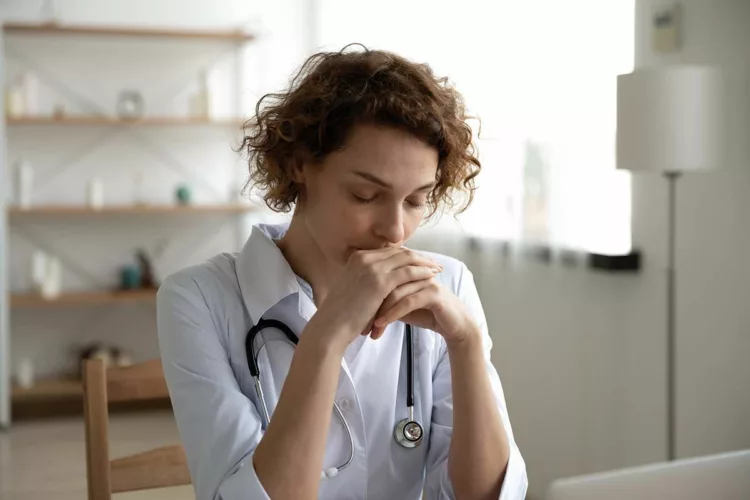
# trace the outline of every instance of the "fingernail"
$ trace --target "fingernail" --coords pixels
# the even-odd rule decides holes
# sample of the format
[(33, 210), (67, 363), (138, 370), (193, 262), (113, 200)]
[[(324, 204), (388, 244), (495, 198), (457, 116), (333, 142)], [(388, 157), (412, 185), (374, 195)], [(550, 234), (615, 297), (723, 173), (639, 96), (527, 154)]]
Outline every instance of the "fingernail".
[(434, 273), (435, 275), (440, 273), (441, 271), (442, 273), (442, 269), (438, 268), (432, 268), (433, 275)]

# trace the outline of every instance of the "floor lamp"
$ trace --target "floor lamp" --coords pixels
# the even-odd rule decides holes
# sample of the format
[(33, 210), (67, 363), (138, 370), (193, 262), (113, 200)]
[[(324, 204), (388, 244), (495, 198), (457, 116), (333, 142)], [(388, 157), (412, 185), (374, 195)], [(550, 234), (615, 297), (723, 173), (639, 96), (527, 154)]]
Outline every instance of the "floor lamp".
[(675, 271), (676, 191), (677, 181), (683, 173), (720, 167), (723, 149), (722, 138), (723, 85), (721, 72), (716, 68), (704, 66), (667, 66), (659, 68), (639, 69), (628, 75), (619, 75), (617, 85), (617, 131), (616, 150), (617, 168), (637, 172), (661, 173), (668, 183), (667, 258), (666, 280), (667, 284), (666, 347), (667, 456), (670, 461), (676, 459), (676, 378)]

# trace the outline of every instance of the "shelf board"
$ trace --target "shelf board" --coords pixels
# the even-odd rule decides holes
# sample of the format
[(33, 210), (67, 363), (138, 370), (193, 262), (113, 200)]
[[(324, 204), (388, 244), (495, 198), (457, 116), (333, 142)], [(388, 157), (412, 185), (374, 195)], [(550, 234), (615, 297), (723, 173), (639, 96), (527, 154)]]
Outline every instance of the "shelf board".
[(12, 388), (12, 393), (11, 397), (14, 404), (18, 404), (78, 399), (82, 398), (83, 390), (82, 384), (80, 380), (72, 379), (48, 379), (36, 381), (30, 388), (25, 388), (15, 385)]
[(35, 23), (8, 23), (3, 26), (4, 31), (9, 34), (56, 35), (76, 35), (151, 38), (189, 39), (211, 41), (246, 42), (255, 39), (254, 35), (240, 30), (213, 30), (181, 29), (149, 27), (123, 26), (89, 25), (67, 25), (52, 23), (39, 24)]
[[(31, 388), (22, 388), (13, 384), (11, 391), (11, 399), (13, 419), (19, 421), (43, 418), (57, 418), (63, 416), (81, 416), (83, 412), (83, 385), (81, 380), (76, 378), (52, 378), (36, 381)], [(168, 398), (142, 401), (124, 401), (109, 403), (110, 414), (124, 412), (162, 411), (172, 409), (170, 399)]]
[(183, 117), (156, 116), (133, 119), (122, 119), (117, 117), (72, 115), (63, 117), (45, 116), (34, 116), (6, 117), (6, 124), (10, 126), (19, 125), (62, 126), (175, 126), (205, 125), (241, 127), (244, 122), (238, 118), (214, 119)]
[(107, 215), (156, 215), (161, 214), (170, 215), (193, 214), (238, 214), (250, 212), (256, 209), (254, 205), (242, 204), (228, 204), (226, 205), (188, 205), (184, 206), (174, 205), (138, 205), (106, 206), (100, 209), (95, 209), (85, 206), (36, 206), (25, 209), (14, 207), (9, 208), (8, 213), (10, 217), (33, 216), (54, 216)]
[(46, 299), (35, 293), (18, 294), (14, 293), (10, 295), (10, 303), (11, 307), (31, 307), (64, 306), (99, 304), (128, 303), (139, 302), (154, 302), (157, 290), (135, 290), (133, 291), (107, 291), (75, 292), (63, 293), (54, 299)]

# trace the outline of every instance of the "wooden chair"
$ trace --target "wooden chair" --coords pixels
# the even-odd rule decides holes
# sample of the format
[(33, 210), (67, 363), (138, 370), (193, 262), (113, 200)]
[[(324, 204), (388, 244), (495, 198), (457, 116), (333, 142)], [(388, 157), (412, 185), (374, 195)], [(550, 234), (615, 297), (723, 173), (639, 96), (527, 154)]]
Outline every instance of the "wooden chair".
[(157, 359), (125, 368), (106, 369), (102, 360), (85, 360), (83, 368), (85, 433), (88, 495), (88, 500), (110, 500), (113, 493), (191, 484), (191, 481), (184, 451), (181, 445), (167, 446), (110, 461), (108, 431), (109, 417), (108, 404), (116, 402), (153, 400), (168, 397), (168, 392), (162, 369), (161, 361)]

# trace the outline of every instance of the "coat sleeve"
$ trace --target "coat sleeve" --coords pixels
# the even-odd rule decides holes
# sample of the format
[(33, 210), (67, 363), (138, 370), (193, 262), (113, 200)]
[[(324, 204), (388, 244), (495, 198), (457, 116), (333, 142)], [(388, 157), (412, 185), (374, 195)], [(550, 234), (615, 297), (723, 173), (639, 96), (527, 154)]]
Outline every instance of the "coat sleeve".
[[(448, 459), (453, 423), (453, 405), (450, 363), (446, 348), (443, 341), (442, 353), (433, 380), (433, 408), (430, 441), (430, 447), (427, 458), (427, 474), (425, 488), (426, 498), (430, 500), (456, 499), (448, 472)], [(503, 484), (500, 493), (499, 500), (521, 500), (525, 498), (528, 487), (528, 482), (525, 463), (515, 442), (510, 422), (501, 382), (498, 373), (490, 359), (492, 343), (488, 330), (485, 316), (471, 272), (462, 264), (462, 272), (457, 291), (457, 295), (464, 303), (481, 329), (484, 348), (484, 363), (508, 439), (510, 450), (510, 455)]]
[(261, 420), (254, 405), (240, 390), (231, 368), (225, 343), (226, 337), (221, 335), (209, 309), (198, 281), (188, 273), (179, 273), (166, 279), (159, 289), (157, 299), (158, 337), (163, 367), (177, 424), (186, 454), (197, 500), (269, 500), (254, 470), (252, 456), (262, 436)]

